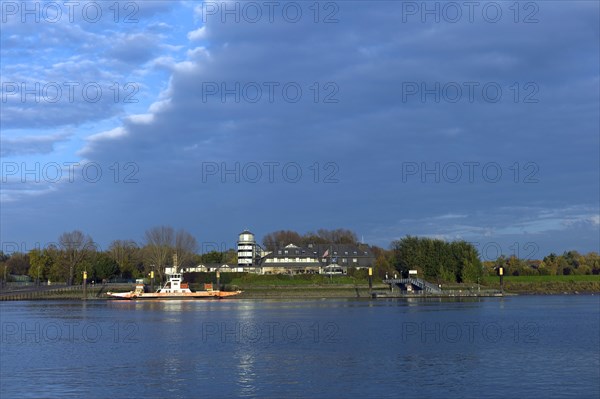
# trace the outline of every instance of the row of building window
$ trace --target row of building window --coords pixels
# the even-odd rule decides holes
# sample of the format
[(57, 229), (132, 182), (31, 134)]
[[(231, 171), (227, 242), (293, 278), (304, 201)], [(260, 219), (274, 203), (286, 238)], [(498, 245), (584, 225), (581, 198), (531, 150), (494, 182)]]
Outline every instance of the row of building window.
[[(295, 260), (288, 258), (279, 258), (275, 257), (271, 259), (267, 259), (267, 262), (294, 262), (292, 261), (299, 262), (317, 262), (317, 260), (313, 258), (307, 257), (303, 259), (299, 258), (295, 258)], [(342, 263), (348, 263), (348, 259), (346, 258), (342, 258)], [(353, 257), (352, 262), (354, 263), (358, 263), (358, 259)], [(328, 260), (326, 258), (322, 258), (322, 262), (324, 263)]]
[[(280, 255), (285, 254), (285, 255), (289, 254), (289, 250), (279, 250), (277, 251), (278, 255)], [(295, 250), (295, 254), (297, 255), (301, 253), (300, 252), (299, 250)], [(307, 251), (303, 250), (301, 251), (302, 255), (306, 254), (306, 252)], [(358, 252), (354, 250), (353, 255), (358, 255)], [(368, 255), (368, 251), (364, 251), (364, 256)], [(337, 251), (335, 251), (334, 250), (333, 255), (338, 255)], [(347, 251), (344, 252), (345, 255), (349, 255), (349, 252)], [(312, 253), (316, 255), (318, 253), (315, 251)]]

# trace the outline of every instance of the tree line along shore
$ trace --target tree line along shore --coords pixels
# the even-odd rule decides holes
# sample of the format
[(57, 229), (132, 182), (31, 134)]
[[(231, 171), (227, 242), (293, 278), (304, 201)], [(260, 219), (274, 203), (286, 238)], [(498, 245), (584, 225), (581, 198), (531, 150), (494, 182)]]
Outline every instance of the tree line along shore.
[[(599, 292), (600, 256), (595, 252), (581, 254), (576, 251), (567, 251), (560, 255), (551, 253), (540, 259), (527, 259), (502, 255), (492, 261), (482, 261), (479, 253), (473, 245), (465, 241), (446, 241), (423, 237), (407, 236), (391, 242), (388, 248), (360, 243), (368, 246), (375, 258), (372, 266), (374, 283), (379, 283), (388, 276), (406, 276), (409, 270), (416, 270), (420, 278), (447, 287), (454, 285), (458, 287), (499, 287), (497, 271), (501, 266), (504, 270), (505, 290), (518, 292)], [(62, 233), (56, 243), (26, 252), (0, 253), (0, 277), (2, 284), (21, 279), (42, 283), (62, 283), (69, 286), (81, 284), (85, 270), (88, 283), (127, 281), (148, 277), (151, 271), (155, 271), (157, 284), (165, 279), (164, 269), (172, 265), (173, 254), (177, 254), (179, 266), (183, 267), (206, 263), (237, 264), (237, 252), (233, 249), (198, 253), (198, 244), (194, 236), (184, 230), (176, 230), (168, 226), (157, 226), (146, 231), (141, 242), (130, 240), (113, 240), (106, 250), (99, 249), (90, 236), (78, 230)], [(347, 275), (331, 277), (320, 275), (296, 276), (281, 275), (265, 276), (242, 273), (221, 273), (221, 283), (250, 289), (254, 286), (312, 286), (325, 288), (337, 284), (366, 284), (368, 270), (348, 268)], [(325, 244), (359, 244), (356, 234), (348, 229), (320, 230), (303, 234), (288, 230), (281, 230), (266, 234), (263, 239), (263, 246), (270, 250), (289, 244), (304, 245), (308, 243)], [(215, 278), (208, 273), (204, 276), (186, 276), (195, 285)]]

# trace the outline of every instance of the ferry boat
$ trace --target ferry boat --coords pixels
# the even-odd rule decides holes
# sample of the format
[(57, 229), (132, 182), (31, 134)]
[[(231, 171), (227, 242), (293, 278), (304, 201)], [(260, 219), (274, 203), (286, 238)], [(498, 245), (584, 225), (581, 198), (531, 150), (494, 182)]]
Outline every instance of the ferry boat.
[(174, 266), (174, 273), (169, 274), (168, 280), (163, 287), (159, 288), (156, 292), (145, 292), (145, 284), (136, 284), (134, 291), (119, 293), (107, 292), (108, 296), (117, 299), (137, 300), (144, 299), (219, 299), (239, 295), (243, 291), (223, 291), (213, 289), (212, 283), (204, 285), (205, 289), (201, 291), (191, 291), (188, 284), (183, 282), (182, 274), (177, 272), (177, 268)]

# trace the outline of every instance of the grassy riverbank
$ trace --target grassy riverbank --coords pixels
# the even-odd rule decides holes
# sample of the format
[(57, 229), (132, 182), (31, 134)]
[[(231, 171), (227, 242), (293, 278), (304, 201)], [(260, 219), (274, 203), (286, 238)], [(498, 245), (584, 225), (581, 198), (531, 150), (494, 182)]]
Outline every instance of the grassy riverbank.
[[(588, 293), (600, 293), (600, 275), (578, 275), (560, 276), (555, 275), (551, 276), (504, 276), (504, 291), (519, 294), (565, 294)], [(495, 289), (500, 289), (499, 276), (489, 276), (484, 278), (483, 282), (487, 287)]]
[[(328, 277), (320, 275), (291, 276), (281, 275), (252, 275), (248, 274), (231, 280), (226, 289), (240, 289), (244, 291), (243, 297), (251, 298), (272, 297), (287, 297), (291, 298), (318, 297), (369, 297), (368, 280), (345, 276), (336, 276)], [(574, 275), (572, 276), (504, 276), (504, 293), (509, 294), (569, 294), (600, 293), (600, 275)], [(476, 293), (478, 289), (477, 284), (453, 284), (442, 284), (445, 293), (455, 295), (471, 295)], [(481, 282), (480, 290), (500, 290), (499, 277), (495, 276), (487, 276)], [(379, 282), (374, 281), (373, 286), (374, 290), (387, 290), (388, 286)]]
[[(225, 289), (240, 289), (244, 291), (238, 298), (344, 298), (369, 297), (370, 293), (367, 279), (363, 279), (347, 276), (301, 275), (264, 275), (246, 274), (232, 279), (229, 284), (225, 284)], [(374, 289), (386, 289), (388, 286), (380, 283), (372, 285)]]

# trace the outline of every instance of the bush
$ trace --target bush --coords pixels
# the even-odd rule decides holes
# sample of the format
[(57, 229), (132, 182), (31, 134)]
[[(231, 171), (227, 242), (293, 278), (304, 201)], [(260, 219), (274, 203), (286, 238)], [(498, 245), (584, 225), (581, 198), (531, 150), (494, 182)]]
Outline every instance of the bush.
[(520, 275), (525, 276), (535, 276), (540, 274), (539, 271), (529, 266), (526, 266), (520, 269)]
[(544, 276), (551, 275), (551, 271), (546, 267), (544, 266), (540, 266), (538, 269), (538, 274)]
[(591, 275), (592, 273), (592, 268), (586, 265), (580, 265), (577, 270), (577, 274), (580, 275)]
[(348, 276), (353, 277), (360, 280), (367, 280), (368, 278), (368, 270), (366, 269), (348, 268)]

